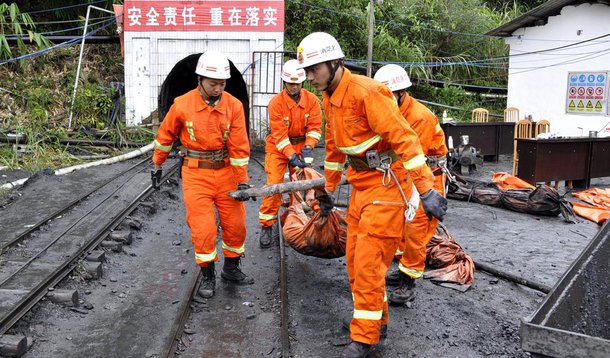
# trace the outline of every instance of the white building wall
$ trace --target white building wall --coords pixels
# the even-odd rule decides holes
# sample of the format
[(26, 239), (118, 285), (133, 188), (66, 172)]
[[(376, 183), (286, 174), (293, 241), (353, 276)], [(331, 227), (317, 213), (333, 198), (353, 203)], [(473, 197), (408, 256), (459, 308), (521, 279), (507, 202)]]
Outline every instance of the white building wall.
[(250, 94), (252, 93), (251, 73), (252, 51), (283, 51), (283, 33), (273, 32), (167, 32), (155, 31), (153, 32), (125, 32), (125, 86), (127, 125), (136, 125), (149, 116), (157, 109), (157, 99), (161, 85), (175, 64), (185, 57), (194, 53), (201, 53), (211, 49), (224, 52), (240, 71), (244, 77)]
[(610, 135), (610, 127), (607, 123), (610, 119), (607, 113), (600, 115), (566, 113), (566, 103), (568, 80), (568, 72), (601, 71), (610, 71), (610, 37), (605, 37), (592, 41), (551, 51), (542, 51), (583, 41), (610, 33), (610, 7), (602, 4), (583, 4), (564, 7), (558, 16), (549, 17), (547, 25), (517, 29), (506, 41), (510, 46), (508, 93), (507, 106), (520, 108), (520, 117), (532, 115), (533, 120), (548, 119), (551, 123), (551, 131), (566, 136), (588, 135), (589, 130), (599, 131), (603, 128), (609, 128), (604, 135)]

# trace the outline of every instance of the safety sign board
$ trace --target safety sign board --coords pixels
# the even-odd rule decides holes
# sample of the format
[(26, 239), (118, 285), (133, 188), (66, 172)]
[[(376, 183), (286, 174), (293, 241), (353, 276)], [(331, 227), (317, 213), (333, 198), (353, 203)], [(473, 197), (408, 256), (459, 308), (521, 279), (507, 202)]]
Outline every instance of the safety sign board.
[(609, 71), (600, 71), (596, 72), (568, 72), (568, 81), (566, 103), (566, 113), (571, 114), (575, 114), (610, 115), (608, 101), (609, 103), (608, 91), (610, 80)]

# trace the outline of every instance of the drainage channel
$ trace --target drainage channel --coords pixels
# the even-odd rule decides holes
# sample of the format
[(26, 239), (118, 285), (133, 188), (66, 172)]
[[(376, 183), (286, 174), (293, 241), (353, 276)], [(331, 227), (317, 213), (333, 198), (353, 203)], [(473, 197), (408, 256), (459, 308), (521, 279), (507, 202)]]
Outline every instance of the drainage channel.
[[(83, 214), (73, 213), (81, 216), (75, 219), (66, 217), (54, 221), (54, 225), (46, 231), (38, 233), (35, 239), (29, 240), (27, 248), (12, 248), (1, 255), (4, 263), (0, 269), (0, 335), (4, 333), (48, 293), (49, 289), (55, 286), (75, 268), (81, 260), (91, 253), (112, 230), (138, 205), (140, 201), (151, 193), (152, 189), (148, 172), (142, 172), (142, 161), (127, 170), (127, 172), (136, 171), (126, 181), (123, 174), (114, 177), (114, 182), (118, 182), (116, 187), (106, 191), (101, 202), (95, 204)], [(172, 164), (167, 166), (165, 180), (179, 168), (180, 161), (174, 160)], [(61, 219), (65, 220), (62, 227)]]

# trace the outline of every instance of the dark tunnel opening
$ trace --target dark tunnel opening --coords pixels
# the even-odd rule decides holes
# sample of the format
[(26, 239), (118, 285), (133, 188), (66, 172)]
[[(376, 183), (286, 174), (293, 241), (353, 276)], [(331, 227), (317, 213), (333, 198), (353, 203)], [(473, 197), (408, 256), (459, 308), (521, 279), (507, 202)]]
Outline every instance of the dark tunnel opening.
[[(175, 98), (197, 87), (197, 76), (195, 72), (196, 65), (201, 53), (190, 55), (177, 62), (165, 79), (161, 87), (158, 99), (159, 120), (162, 121), (172, 105)], [(242, 102), (244, 108), (247, 131), (249, 135), (249, 99), (246, 84), (240, 72), (229, 59), (231, 78), (227, 80), (225, 91), (234, 96)]]

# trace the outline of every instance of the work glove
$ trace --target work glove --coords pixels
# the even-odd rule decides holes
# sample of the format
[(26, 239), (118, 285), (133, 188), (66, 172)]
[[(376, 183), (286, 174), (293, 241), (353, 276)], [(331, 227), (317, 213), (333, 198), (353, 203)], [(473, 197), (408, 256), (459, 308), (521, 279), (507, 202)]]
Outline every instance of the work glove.
[(301, 153), (303, 160), (307, 165), (311, 165), (313, 162), (313, 149), (311, 146), (307, 145), (302, 148)]
[(334, 207), (334, 203), (333, 194), (328, 192), (325, 190), (315, 190), (315, 197), (318, 201), (320, 209), (320, 216), (327, 217), (330, 213)]
[(152, 186), (155, 190), (159, 190), (160, 184), (161, 184), (162, 172), (162, 168), (158, 167), (160, 168), (155, 170), (156, 169), (151, 170), (151, 176)]
[[(256, 198), (251, 196), (244, 192), (240, 192), (236, 198), (235, 199), (235, 200), (240, 201), (248, 201), (251, 197), (255, 202), (256, 200)], [(242, 190), (250, 189), (251, 187), (249, 184), (245, 183), (239, 183), (237, 187), (237, 191)]]
[(439, 221), (442, 221), (447, 210), (447, 199), (442, 196), (436, 190), (432, 189), (420, 196), (424, 211), (430, 220), (434, 215)]
[(293, 167), (305, 168), (307, 165), (300, 157), (300, 156), (295, 153), (289, 158), (289, 165), (291, 165)]

